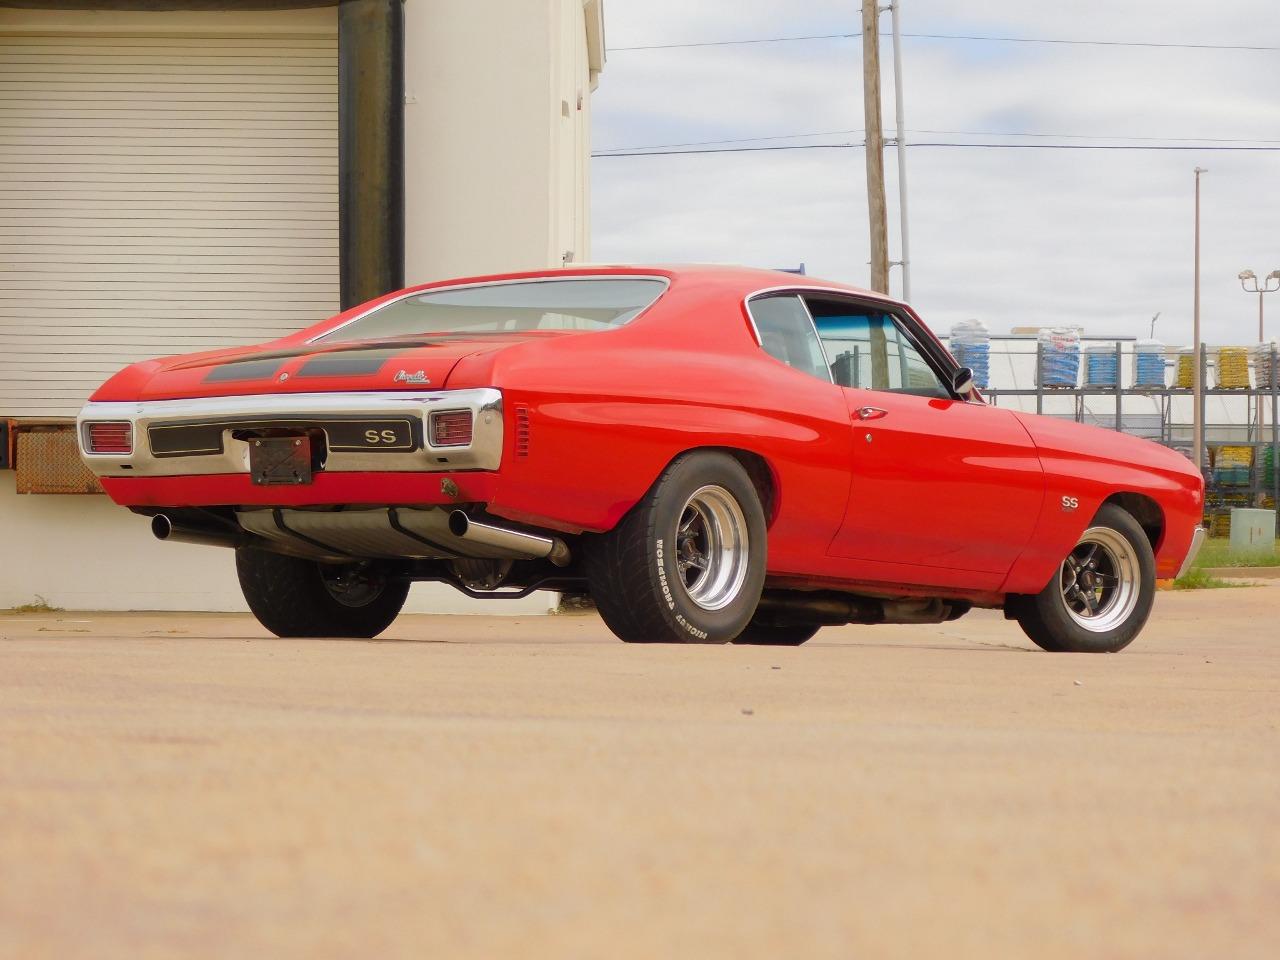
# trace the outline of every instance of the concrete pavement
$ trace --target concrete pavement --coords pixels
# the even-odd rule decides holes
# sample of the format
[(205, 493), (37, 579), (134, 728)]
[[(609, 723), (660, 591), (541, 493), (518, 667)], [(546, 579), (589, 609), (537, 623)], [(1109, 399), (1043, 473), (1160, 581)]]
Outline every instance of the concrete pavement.
[(1115, 656), (1043, 655), (998, 615), (980, 611), (941, 627), (829, 628), (801, 649), (627, 646), (612, 640), (595, 616), (508, 619), (405, 617), (376, 642), (278, 641), (243, 616), (42, 614), (0, 617), (0, 958), (310, 957), (1273, 957), (1280, 930), (1280, 582), (1244, 589), (1162, 594), (1146, 634)]

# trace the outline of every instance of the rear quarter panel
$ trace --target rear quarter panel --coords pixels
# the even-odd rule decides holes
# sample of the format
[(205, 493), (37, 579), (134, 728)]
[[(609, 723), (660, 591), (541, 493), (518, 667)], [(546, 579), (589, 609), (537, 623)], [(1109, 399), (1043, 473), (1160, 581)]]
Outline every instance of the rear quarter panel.
[[(610, 530), (653, 484), (668, 463), (688, 449), (714, 447), (751, 451), (766, 461), (776, 496), (770, 512), (769, 569), (805, 570), (822, 557), (842, 518), (848, 494), (851, 437), (847, 411), (838, 389), (781, 364), (760, 350), (749, 328), (740, 293), (685, 280), (674, 284), (656, 308), (619, 330), (520, 345), (494, 355), (461, 361), (449, 381), (450, 388), (487, 382), (502, 388), (507, 435), (501, 474), (489, 509), (497, 515), (568, 532)], [(528, 423), (527, 454), (519, 455), (515, 447), (516, 422), (523, 415)]]

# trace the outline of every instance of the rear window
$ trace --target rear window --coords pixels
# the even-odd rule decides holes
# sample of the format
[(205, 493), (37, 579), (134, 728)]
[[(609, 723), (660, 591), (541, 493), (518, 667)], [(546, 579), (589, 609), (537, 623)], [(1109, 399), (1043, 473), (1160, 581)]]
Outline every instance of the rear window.
[(613, 329), (626, 323), (651, 304), (665, 291), (667, 281), (650, 278), (578, 278), (504, 283), (458, 288), (436, 289), (394, 301), (317, 339), (330, 342), (438, 334), (478, 334), (549, 330), (587, 331)]

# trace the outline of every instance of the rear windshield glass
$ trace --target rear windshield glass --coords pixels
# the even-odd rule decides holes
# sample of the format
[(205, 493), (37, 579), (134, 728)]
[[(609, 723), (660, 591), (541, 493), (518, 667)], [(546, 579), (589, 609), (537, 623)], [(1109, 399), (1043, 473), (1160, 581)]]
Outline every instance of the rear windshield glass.
[(477, 334), (548, 330), (592, 331), (615, 328), (628, 322), (660, 296), (667, 286), (664, 280), (644, 278), (576, 278), (572, 279), (507, 283), (452, 289), (438, 289), (394, 301), (318, 339), (332, 342), (442, 333)]

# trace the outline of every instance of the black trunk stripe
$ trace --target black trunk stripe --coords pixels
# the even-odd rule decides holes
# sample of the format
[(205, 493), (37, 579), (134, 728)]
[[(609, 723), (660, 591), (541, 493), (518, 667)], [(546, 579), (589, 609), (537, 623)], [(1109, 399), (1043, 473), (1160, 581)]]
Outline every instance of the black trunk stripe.
[(258, 358), (249, 360), (236, 360), (210, 368), (204, 378), (205, 383), (225, 382), (268, 379), (274, 376), (284, 364), (284, 359), (268, 358)]
[(383, 350), (339, 351), (315, 354), (304, 362), (294, 375), (300, 378), (369, 375), (375, 374), (395, 357), (405, 353), (404, 349)]

